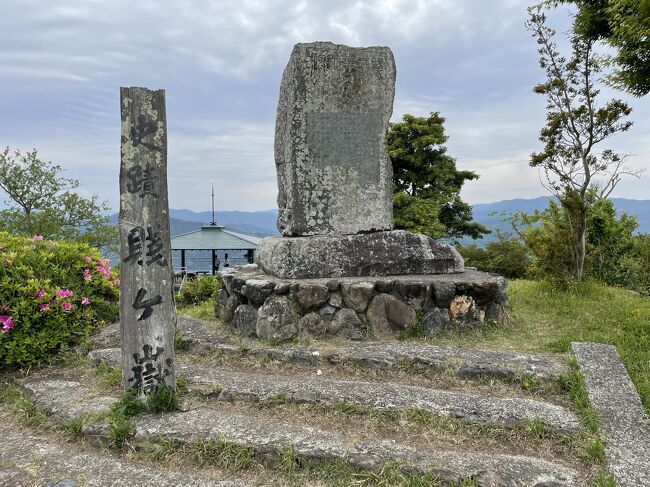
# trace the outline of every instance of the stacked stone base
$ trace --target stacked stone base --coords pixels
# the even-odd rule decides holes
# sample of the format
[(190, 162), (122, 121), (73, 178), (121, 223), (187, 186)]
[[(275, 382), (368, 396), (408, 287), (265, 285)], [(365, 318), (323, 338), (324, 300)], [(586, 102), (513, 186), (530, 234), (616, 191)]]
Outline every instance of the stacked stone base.
[(216, 300), (215, 313), (220, 320), (229, 325), (240, 335), (280, 341), (288, 340), (300, 336), (314, 338), (339, 337), (352, 340), (394, 338), (407, 328), (429, 337), (451, 327), (472, 328), (487, 322), (502, 322), (508, 302), (506, 279), (501, 277), (469, 269), (456, 274), (386, 276), (382, 277), (346, 277), (331, 279), (283, 279), (264, 273), (256, 264), (223, 270), (217, 274), (223, 285)]

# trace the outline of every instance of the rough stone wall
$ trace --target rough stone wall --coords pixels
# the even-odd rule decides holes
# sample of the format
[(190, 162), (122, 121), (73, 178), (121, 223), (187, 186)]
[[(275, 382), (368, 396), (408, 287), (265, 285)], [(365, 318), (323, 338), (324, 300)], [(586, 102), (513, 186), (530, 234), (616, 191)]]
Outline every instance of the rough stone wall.
[(308, 44), (296, 44), (282, 78), (277, 114), (275, 140), (275, 157), (279, 188), (278, 201), (279, 212), (278, 228), (284, 236), (345, 234), (392, 229), (392, 166), (385, 147), (385, 135), (392, 111), (396, 70), (392, 52), (386, 47), (355, 48), (323, 42)]
[(430, 336), (453, 326), (467, 328), (478, 326), (485, 322), (501, 322), (508, 304), (507, 287), (505, 278), (471, 270), (454, 275), (434, 275), (292, 280), (282, 279), (264, 274), (255, 264), (219, 272), (218, 276), (224, 285), (216, 298), (215, 311), (218, 318), (231, 325), (238, 334), (279, 341), (287, 340), (299, 335), (317, 338), (336, 336), (352, 340), (362, 340), (372, 338), (390, 338), (411, 327), (419, 328), (423, 336)]

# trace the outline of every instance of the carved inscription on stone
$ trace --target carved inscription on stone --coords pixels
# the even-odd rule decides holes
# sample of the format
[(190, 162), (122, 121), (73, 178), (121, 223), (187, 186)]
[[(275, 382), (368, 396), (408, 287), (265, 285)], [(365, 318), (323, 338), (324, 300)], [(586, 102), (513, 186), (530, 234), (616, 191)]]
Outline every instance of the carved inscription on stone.
[(345, 169), (353, 169), (359, 174), (359, 179), (379, 185), (380, 171), (378, 161), (380, 157), (380, 143), (379, 138), (383, 125), (382, 115), (378, 110), (369, 112), (353, 113), (338, 112), (334, 113), (309, 113), (306, 117), (306, 140), (308, 149), (315, 166), (322, 169), (339, 167)]

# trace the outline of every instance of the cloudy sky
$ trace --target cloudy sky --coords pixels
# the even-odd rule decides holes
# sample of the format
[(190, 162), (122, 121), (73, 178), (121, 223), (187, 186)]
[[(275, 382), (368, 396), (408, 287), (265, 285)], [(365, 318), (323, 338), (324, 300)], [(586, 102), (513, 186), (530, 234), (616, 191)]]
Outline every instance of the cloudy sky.
[[(204, 210), (210, 206), (210, 184), (215, 183), (218, 209), (257, 210), (275, 208), (276, 186), (273, 153), (274, 120), (281, 74), (294, 43), (325, 40), (357, 46), (386, 45), (394, 51), (398, 71), (393, 119), (398, 121), (405, 112), (423, 116), (437, 110), (447, 119), (448, 147), (459, 168), (476, 170), (481, 180), (467, 184), (462, 196), (471, 203), (545, 195), (535, 170), (526, 165), (531, 151), (541, 149), (537, 137), (545, 118), (544, 98), (531, 92), (532, 85), (543, 80), (533, 39), (524, 28), (528, 0), (327, 0), (297, 1), (273, 0), (0, 0), (0, 147), (38, 149), (42, 158), (64, 166), (68, 176), (80, 179), (83, 192), (95, 193), (117, 209), (119, 158), (119, 86), (141, 86), (166, 89), (169, 142), (169, 190), (171, 207)], [(633, 155), (629, 162), (636, 168), (647, 167), (650, 153), (650, 97), (635, 99), (608, 92), (631, 102), (635, 124), (631, 131), (612, 140), (610, 147)], [(622, 182), (613, 196), (642, 199), (650, 198), (647, 179)], [(554, 25), (561, 30), (568, 28), (566, 9), (553, 15)]]

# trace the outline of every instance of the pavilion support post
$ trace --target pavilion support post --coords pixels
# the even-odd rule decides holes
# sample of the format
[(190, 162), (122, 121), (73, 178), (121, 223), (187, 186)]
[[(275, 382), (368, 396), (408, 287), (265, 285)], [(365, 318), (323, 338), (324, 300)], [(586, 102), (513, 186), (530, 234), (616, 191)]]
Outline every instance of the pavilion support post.
[(251, 264), (252, 263), (254, 262), (254, 251), (253, 249), (249, 249), (247, 252), (247, 263)]
[(214, 249), (211, 251), (212, 261), (212, 275), (215, 275), (216, 273), (216, 253)]
[(186, 266), (185, 253), (185, 249), (182, 249), (181, 252), (181, 264), (182, 272), (186, 272)]

